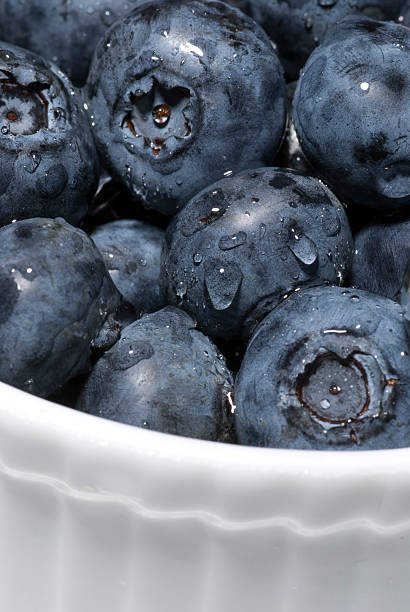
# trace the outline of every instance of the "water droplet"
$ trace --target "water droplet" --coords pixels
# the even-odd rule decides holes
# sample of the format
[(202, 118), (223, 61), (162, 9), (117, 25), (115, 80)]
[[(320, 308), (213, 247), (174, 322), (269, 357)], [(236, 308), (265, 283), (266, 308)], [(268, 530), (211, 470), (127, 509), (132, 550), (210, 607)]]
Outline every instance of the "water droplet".
[(329, 409), (331, 404), (330, 404), (329, 400), (325, 399), (322, 399), (320, 403), (321, 408), (323, 408), (325, 410)]
[(337, 4), (337, 0), (318, 0), (318, 5), (322, 7), (323, 8), (330, 8)]
[(305, 14), (304, 17), (304, 21), (306, 30), (309, 31), (311, 30), (313, 25), (313, 21), (311, 17), (307, 14)]
[(331, 237), (335, 236), (339, 234), (341, 229), (341, 222), (339, 217), (336, 211), (332, 208), (325, 208), (321, 217), (321, 225), (324, 231), (327, 236)]
[(25, 156), (23, 166), (24, 170), (31, 174), (33, 174), (37, 169), (41, 161), (41, 155), (38, 153), (33, 152)]
[(1, 133), (4, 135), (8, 135), (10, 132), (10, 127), (6, 125), (5, 125), (1, 127)]
[(154, 123), (159, 127), (165, 127), (168, 123), (170, 119), (171, 115), (171, 111), (170, 107), (166, 104), (159, 104), (154, 107), (152, 111), (152, 115)]
[(295, 201), (290, 201), (289, 204), (289, 206), (293, 208), (297, 208), (298, 207), (297, 203), (293, 202)]
[(182, 300), (186, 294), (187, 292), (187, 286), (185, 282), (184, 281), (180, 281), (177, 285), (176, 290), (176, 295)]
[(351, 301), (356, 302), (358, 302), (360, 298), (358, 296), (354, 295), (352, 296), (351, 297)]
[(266, 225), (263, 223), (261, 223), (259, 229), (259, 239), (262, 240), (266, 233)]
[(203, 258), (201, 253), (197, 252), (199, 253), (195, 253), (193, 257), (193, 262), (197, 265), (201, 264)]
[[(232, 262), (227, 262), (217, 259), (210, 259), (205, 264), (205, 286), (210, 300), (214, 309), (218, 311), (225, 310), (231, 306), (240, 288), (242, 280), (242, 273), (238, 265)], [(221, 268), (224, 272), (220, 272)]]
[(219, 241), (219, 248), (224, 251), (233, 249), (242, 245), (246, 242), (247, 238), (246, 233), (241, 231), (237, 233), (230, 236), (223, 236)]
[(253, 197), (252, 198), (252, 204), (256, 204), (259, 203), (260, 199), (261, 198)]
[(311, 274), (315, 272), (318, 264), (318, 251), (316, 245), (309, 237), (302, 235), (292, 234), (289, 246), (289, 248), (297, 260), (301, 268), (305, 271)]
[(338, 395), (341, 391), (341, 390), (340, 386), (334, 384), (330, 386), (329, 391), (332, 395)]

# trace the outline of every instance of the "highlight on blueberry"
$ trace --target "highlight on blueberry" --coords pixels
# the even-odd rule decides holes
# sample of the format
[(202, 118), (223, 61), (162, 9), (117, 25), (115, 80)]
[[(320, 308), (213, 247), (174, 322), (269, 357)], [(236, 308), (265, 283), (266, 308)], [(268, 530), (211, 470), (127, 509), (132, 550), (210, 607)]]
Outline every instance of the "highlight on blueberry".
[(271, 163), (280, 145), (285, 126), (286, 110), (285, 89), (281, 65), (269, 39), (260, 27), (240, 11), (221, 2), (206, 2), (202, 0), (159, 0), (136, 9), (114, 26), (100, 42), (94, 55), (87, 86), (90, 110), (93, 116), (94, 131), (104, 165), (129, 188), (130, 192), (147, 206), (172, 216), (196, 193), (214, 181), (242, 170)]
[(31, 52), (5, 43), (0, 43), (0, 225), (6, 225), (13, 220), (34, 217), (62, 217), (73, 224), (78, 224), (86, 214), (88, 205), (98, 185), (99, 166), (97, 155), (91, 131), (79, 92), (75, 90), (65, 75), (54, 66)]
[(336, 287), (318, 287), (306, 289), (291, 295), (269, 314), (257, 329), (249, 345), (239, 372), (235, 390), (237, 435), (240, 443), (250, 445), (302, 449), (374, 449), (407, 447), (410, 442), (410, 399), (408, 391), (410, 372), (409, 344), (400, 305), (386, 298), (363, 291)]
[(331, 192), (317, 179), (301, 176), (290, 170), (268, 167), (241, 173), (233, 177), (223, 179), (196, 195), (173, 220), (167, 230), (162, 259), (161, 282), (168, 302), (182, 307), (194, 316), (200, 329), (214, 338), (249, 337), (258, 322), (289, 293), (304, 286), (328, 283), (341, 284), (350, 267), (353, 241), (344, 208)]

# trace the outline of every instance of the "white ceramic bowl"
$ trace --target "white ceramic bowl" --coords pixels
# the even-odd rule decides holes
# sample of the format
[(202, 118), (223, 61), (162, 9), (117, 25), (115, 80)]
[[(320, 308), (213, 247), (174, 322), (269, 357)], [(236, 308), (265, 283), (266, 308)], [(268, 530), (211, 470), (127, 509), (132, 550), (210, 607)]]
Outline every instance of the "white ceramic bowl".
[(0, 384), (0, 610), (6, 612), (390, 612), (408, 612), (410, 603), (410, 451), (314, 452), (260, 449), (205, 442), (142, 430), (73, 411)]

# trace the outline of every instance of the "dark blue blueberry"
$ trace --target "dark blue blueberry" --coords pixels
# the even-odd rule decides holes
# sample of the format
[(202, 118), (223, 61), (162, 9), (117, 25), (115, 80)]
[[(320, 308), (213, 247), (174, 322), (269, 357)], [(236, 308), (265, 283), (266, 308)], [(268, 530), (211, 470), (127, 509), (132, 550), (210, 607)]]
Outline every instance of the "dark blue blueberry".
[(145, 205), (171, 216), (201, 189), (224, 176), (252, 167), (270, 164), (280, 145), (285, 125), (286, 108), (285, 89), (281, 66), (269, 39), (260, 27), (240, 11), (221, 2), (204, 2), (200, 0), (159, 0), (134, 11), (110, 30), (97, 48), (90, 71), (88, 86), (90, 110), (94, 118), (96, 138), (103, 162), (113, 174), (124, 182), (135, 196), (144, 200)]
[(97, 362), (78, 401), (77, 408), (86, 412), (117, 421), (162, 432), (211, 440), (223, 439), (228, 432), (230, 418), (229, 401), (232, 388), (232, 379), (223, 359), (209, 339), (197, 330), (191, 317), (178, 309), (167, 307), (155, 313), (146, 315), (123, 330), (120, 340)]
[(97, 248), (84, 232), (67, 224), (63, 219), (27, 219), (0, 228), (0, 289), (2, 297), (0, 311), (0, 380), (40, 396), (48, 396), (72, 377), (88, 369), (92, 346), (102, 349), (113, 344), (118, 338), (120, 331), (114, 316), (121, 303), (121, 297), (112, 282)]
[(410, 443), (410, 368), (409, 347), (400, 306), (391, 300), (363, 291), (333, 287), (317, 287), (294, 293), (269, 314), (256, 331), (248, 347), (238, 375), (235, 393), (237, 434), (240, 444), (301, 449), (373, 449), (407, 447)]
[(288, 293), (305, 285), (322, 284), (328, 282), (341, 284), (349, 268), (353, 241), (344, 208), (328, 189), (316, 179), (299, 175), (292, 171), (275, 168), (262, 168), (219, 181), (193, 198), (171, 223), (167, 231), (162, 263), (161, 282), (169, 303), (180, 305), (194, 316), (203, 332), (217, 338), (249, 337), (257, 323)]
[(125, 298), (134, 308), (138, 316), (157, 310), (165, 305), (160, 288), (159, 280), (161, 252), (164, 235), (164, 231), (141, 221), (124, 219), (102, 225), (92, 234), (92, 238), (103, 256), (104, 262), (116, 287)]
[(71, 223), (78, 224), (87, 212), (87, 207), (96, 189), (99, 171), (97, 154), (87, 116), (83, 107), (81, 97), (61, 71), (31, 52), (0, 42), (0, 225), (5, 225), (16, 219), (39, 217), (62, 217)]
[(0, 4), (0, 29), (1, 39), (28, 49), (57, 64), (69, 77), (76, 86), (85, 84), (92, 55), (100, 38), (111, 25), (139, 2), (141, 4), (144, 0), (110, 0), (106, 3), (99, 0), (31, 0), (27, 1), (3, 0)]
[(409, 74), (410, 56), (410, 29), (396, 24), (355, 17), (345, 19), (329, 33), (327, 39), (311, 56), (302, 72), (295, 95), (293, 116), (297, 134), (304, 153), (319, 174), (342, 200), (385, 211), (400, 209), (410, 206), (410, 78)]
[(355, 14), (370, 16), (382, 20), (392, 20), (399, 16), (402, 0), (247, 0), (245, 9), (256, 21), (262, 25), (267, 33), (277, 45), (280, 58), (284, 66), (287, 77), (291, 80), (298, 78), (299, 71), (317, 45), (323, 41), (329, 26), (339, 22), (345, 16)]
[(369, 291), (393, 299), (397, 298), (403, 281), (403, 277), (410, 257), (410, 220), (388, 222), (378, 219), (361, 229), (354, 237), (354, 250), (351, 269), (348, 281), (350, 286)]

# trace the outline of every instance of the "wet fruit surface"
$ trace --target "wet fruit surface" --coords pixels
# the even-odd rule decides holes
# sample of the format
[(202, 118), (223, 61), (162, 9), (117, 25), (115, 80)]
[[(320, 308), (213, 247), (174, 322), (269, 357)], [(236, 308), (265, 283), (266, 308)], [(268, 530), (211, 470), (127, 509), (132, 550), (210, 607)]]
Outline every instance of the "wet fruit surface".
[(168, 307), (155, 313), (147, 315), (124, 329), (121, 338), (97, 364), (80, 397), (77, 407), (83, 411), (148, 429), (211, 440), (223, 439), (229, 428), (229, 414), (226, 410), (228, 393), (232, 392), (232, 379), (223, 358), (209, 339), (195, 329), (193, 320), (186, 313), (174, 308)]
[(282, 302), (258, 327), (249, 345), (236, 382), (236, 418), (239, 441), (245, 444), (265, 446), (312, 449), (316, 448), (361, 449), (393, 448), (407, 446), (410, 433), (409, 400), (407, 390), (409, 382), (409, 349), (402, 312), (399, 305), (391, 300), (362, 291), (333, 287), (317, 287), (296, 292)]
[(303, 152), (329, 186), (343, 200), (383, 211), (393, 211), (410, 206), (410, 107), (408, 103), (410, 92), (408, 67), (410, 63), (410, 30), (400, 25), (354, 17), (342, 21), (329, 32), (325, 41), (311, 56), (303, 69), (296, 91), (293, 108), (294, 123)]
[(40, 57), (20, 48), (1, 42), (0, 52), (0, 225), (5, 225), (11, 221), (38, 216), (45, 217), (62, 217), (76, 225), (84, 218), (88, 205), (97, 187), (99, 167), (96, 149), (80, 95), (65, 76)]
[(350, 266), (352, 242), (349, 226), (343, 207), (326, 187), (315, 179), (302, 177), (291, 171), (274, 168), (260, 168), (218, 182), (192, 199), (173, 221), (167, 231), (167, 240), (163, 253), (162, 282), (168, 301), (180, 306), (193, 314), (202, 330), (214, 337), (227, 338), (238, 336), (249, 337), (257, 323), (290, 292), (308, 285), (342, 282)]
[(96, 51), (88, 80), (89, 105), (94, 118), (96, 139), (104, 162), (109, 170), (126, 185), (133, 195), (145, 201), (145, 205), (172, 216), (198, 191), (226, 175), (270, 162), (279, 148), (285, 126), (286, 106), (283, 73), (276, 54), (264, 31), (241, 12), (223, 3), (186, 0), (171, 3), (164, 0), (134, 10), (126, 19), (118, 23), (100, 43)]

